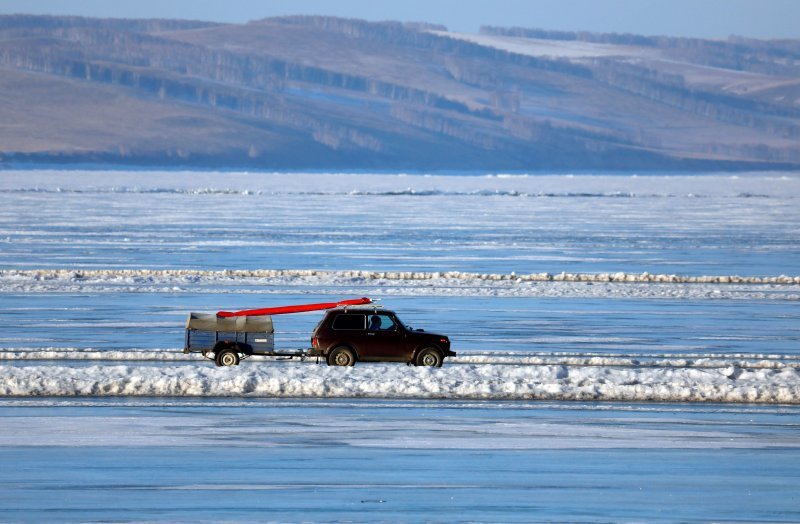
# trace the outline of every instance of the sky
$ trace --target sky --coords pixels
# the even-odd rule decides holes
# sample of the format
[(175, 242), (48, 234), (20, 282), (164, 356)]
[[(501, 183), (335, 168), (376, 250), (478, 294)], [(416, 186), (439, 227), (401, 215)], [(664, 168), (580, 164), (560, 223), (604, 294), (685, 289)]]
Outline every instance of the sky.
[(515, 26), (556, 30), (609, 32), (713, 38), (723, 38), (732, 35), (760, 38), (800, 38), (800, 0), (371, 0), (0, 0), (0, 14), (22, 13), (131, 18), (177, 18), (239, 23), (267, 17), (294, 14), (319, 14), (373, 20), (423, 21), (446, 25), (450, 30), (462, 32), (477, 32), (481, 25)]

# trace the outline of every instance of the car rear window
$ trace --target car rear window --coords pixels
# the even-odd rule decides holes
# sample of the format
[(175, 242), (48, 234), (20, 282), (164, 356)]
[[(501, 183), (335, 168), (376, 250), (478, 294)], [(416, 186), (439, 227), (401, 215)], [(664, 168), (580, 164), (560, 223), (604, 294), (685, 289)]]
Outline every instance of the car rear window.
[(362, 314), (343, 314), (336, 317), (331, 327), (336, 330), (364, 330), (366, 326), (366, 316)]

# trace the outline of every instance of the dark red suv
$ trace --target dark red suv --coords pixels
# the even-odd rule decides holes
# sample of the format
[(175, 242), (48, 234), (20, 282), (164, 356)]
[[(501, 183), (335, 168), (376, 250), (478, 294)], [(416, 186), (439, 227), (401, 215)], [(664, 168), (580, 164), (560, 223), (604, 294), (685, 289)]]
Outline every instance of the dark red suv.
[(328, 311), (312, 334), (310, 356), (322, 356), (330, 366), (352, 366), (358, 361), (385, 361), (404, 362), (415, 365), (441, 367), (445, 357), (455, 356), (456, 352), (450, 351), (450, 339), (443, 335), (407, 328), (392, 311), (373, 309), (341, 308)]

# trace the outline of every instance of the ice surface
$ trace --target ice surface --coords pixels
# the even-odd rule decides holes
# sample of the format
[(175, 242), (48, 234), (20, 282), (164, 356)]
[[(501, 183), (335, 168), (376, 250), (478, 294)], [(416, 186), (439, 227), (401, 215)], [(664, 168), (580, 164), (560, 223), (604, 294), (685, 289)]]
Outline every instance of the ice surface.
[(186, 399), (92, 399), (0, 400), (0, 502), (0, 519), (7, 521), (141, 521), (168, 522), (225, 521), (451, 521), (459, 518), (495, 522), (565, 521), (576, 522), (619, 521), (675, 522), (740, 521), (793, 522), (800, 518), (795, 500), (800, 443), (796, 426), (798, 406), (703, 405), (586, 403), (338, 400)]
[(205, 173), (33, 172), (4, 172), (0, 182), (0, 267), (26, 269), (296, 269), (517, 274), (610, 273), (704, 276), (796, 276), (800, 261), (798, 228), (800, 177), (793, 173), (692, 176), (529, 176), (521, 175), (453, 176)]
[[(183, 395), (185, 387), (194, 394), (299, 395), (500, 398), (707, 399), (795, 403), (797, 390), (786, 387), (797, 370), (800, 245), (800, 177), (793, 173), (686, 176), (612, 176), (529, 175), (435, 176), (303, 173), (161, 173), (6, 171), (0, 181), (0, 297), (0, 318), (6, 327), (0, 335), (0, 357), (15, 379), (7, 394)], [(382, 299), (413, 325), (450, 334), (460, 355), (447, 368), (425, 375), (398, 365), (385, 368), (399, 383), (395, 392), (380, 384), (371, 365), (335, 381), (334, 371), (306, 364), (278, 365), (256, 358), (228, 376), (192, 356), (180, 355), (183, 319), (188, 310), (242, 309), (321, 298), (367, 295)], [(317, 317), (283, 318), (278, 326), (278, 346), (304, 348)], [(286, 382), (276, 382), (275, 372), (286, 368)], [(236, 376), (235, 385), (218, 377)]]
[[(775, 426), (780, 427), (780, 416), (796, 413), (798, 407), (719, 408), (719, 415), (706, 415), (703, 409), (680, 408), (670, 404), (632, 405), (609, 403), (605, 405), (513, 402), (505, 404), (453, 402), (342, 400), (252, 401), (244, 403), (218, 398), (204, 403), (220, 412), (210, 413), (194, 402), (171, 403), (161, 399), (121, 403), (106, 399), (27, 403), (27, 408), (9, 401), (0, 404), (3, 426), (0, 430), (0, 448), (15, 445), (22, 435), (27, 435), (26, 447), (170, 446), (175, 447), (213, 446), (224, 439), (237, 448), (272, 447), (293, 442), (298, 446), (326, 438), (328, 443), (357, 448), (451, 449), (483, 450), (488, 438), (496, 449), (715, 449), (800, 447), (800, 435), (785, 430), (766, 438), (742, 430), (730, 422), (713, 424), (707, 418), (724, 420), (725, 414), (772, 418)], [(401, 410), (451, 410), (451, 415), (431, 417), (397, 417)], [(503, 423), (485, 423), (499, 409), (506, 409), (509, 415)], [(248, 409), (260, 412), (271, 411), (268, 420), (245, 419)], [(389, 420), (379, 416), (359, 416), (353, 412), (395, 412)], [(297, 424), (297, 412), (314, 411), (304, 424)], [(120, 413), (138, 409), (137, 425), (131, 426), (131, 417)], [(116, 408), (111, 415), (103, 414), (103, 409)], [(57, 408), (65, 409), (70, 415), (57, 414)], [(586, 424), (587, 419), (595, 419), (595, 424)]]
[[(456, 176), (5, 171), (0, 179), (0, 491), (0, 521), (454, 521), (775, 521), (797, 522), (800, 325), (798, 270), (800, 266), (800, 176), (796, 173), (689, 176)], [(380, 298), (408, 324), (450, 335), (459, 354), (441, 369), (420, 369), (397, 364), (360, 364), (350, 369), (253, 358), (230, 370), (180, 351), (186, 312), (268, 306), (366, 295)], [(320, 315), (290, 315), (276, 323), (278, 347), (304, 348)]]

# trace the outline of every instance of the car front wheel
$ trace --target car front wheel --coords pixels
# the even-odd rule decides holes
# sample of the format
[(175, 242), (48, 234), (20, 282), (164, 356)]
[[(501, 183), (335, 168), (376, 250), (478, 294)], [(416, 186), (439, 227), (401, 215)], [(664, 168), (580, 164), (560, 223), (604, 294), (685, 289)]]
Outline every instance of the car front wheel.
[(436, 348), (425, 348), (419, 352), (414, 363), (418, 366), (437, 367), (441, 367), (443, 363), (443, 356)]
[(327, 359), (328, 366), (353, 366), (356, 360), (353, 351), (346, 347), (340, 346), (332, 350)]

